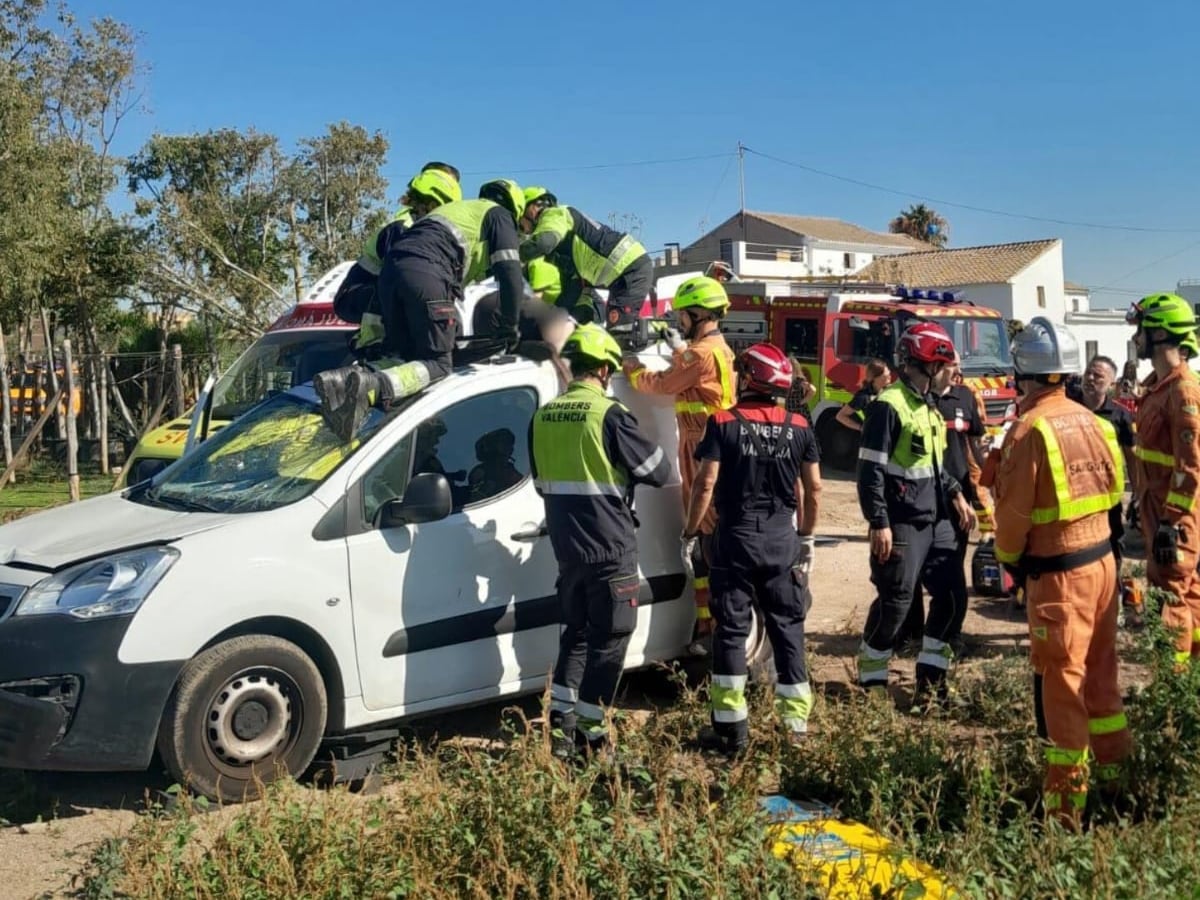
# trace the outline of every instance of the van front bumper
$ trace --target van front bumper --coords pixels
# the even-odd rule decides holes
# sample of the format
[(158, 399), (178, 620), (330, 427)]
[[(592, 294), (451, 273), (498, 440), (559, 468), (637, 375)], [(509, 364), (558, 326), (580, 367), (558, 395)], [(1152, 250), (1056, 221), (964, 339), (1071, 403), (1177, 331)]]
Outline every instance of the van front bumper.
[(132, 616), (85, 621), (64, 615), (15, 616), (0, 621), (0, 767), (49, 770), (104, 771), (147, 768), (152, 758), (158, 726), (168, 698), (185, 660), (129, 665), (119, 662), (118, 651)]

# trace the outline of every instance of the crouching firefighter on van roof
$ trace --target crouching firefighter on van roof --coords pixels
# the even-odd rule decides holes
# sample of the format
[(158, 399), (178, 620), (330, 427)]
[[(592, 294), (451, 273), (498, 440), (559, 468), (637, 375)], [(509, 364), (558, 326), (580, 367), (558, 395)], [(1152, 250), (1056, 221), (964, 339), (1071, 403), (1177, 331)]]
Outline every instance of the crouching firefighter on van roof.
[(574, 378), (567, 390), (536, 413), (530, 428), (530, 456), (535, 485), (545, 504), (547, 529), (559, 567), (557, 590), (564, 627), (552, 682), (550, 720), (554, 735), (556, 756), (601, 752), (612, 746), (604, 709), (614, 701), (627, 647), (636, 623), (640, 587), (634, 517), (629, 503), (635, 484), (662, 487), (671, 475), (670, 462), (660, 447), (643, 435), (632, 413), (606, 394), (611, 377), (621, 364), (621, 348), (603, 328), (591, 324), (578, 327), (567, 339), (561, 354), (569, 361)]

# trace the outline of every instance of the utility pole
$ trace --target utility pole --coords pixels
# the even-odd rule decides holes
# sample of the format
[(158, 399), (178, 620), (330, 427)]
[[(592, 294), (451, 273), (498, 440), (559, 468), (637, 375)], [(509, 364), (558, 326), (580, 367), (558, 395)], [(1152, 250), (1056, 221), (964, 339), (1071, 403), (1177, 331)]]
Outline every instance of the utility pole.
[(745, 240), (745, 214), (746, 210), (745, 203), (744, 155), (745, 148), (740, 139), (737, 144), (737, 149), (739, 172), (739, 187), (740, 213), (739, 217), (743, 240)]

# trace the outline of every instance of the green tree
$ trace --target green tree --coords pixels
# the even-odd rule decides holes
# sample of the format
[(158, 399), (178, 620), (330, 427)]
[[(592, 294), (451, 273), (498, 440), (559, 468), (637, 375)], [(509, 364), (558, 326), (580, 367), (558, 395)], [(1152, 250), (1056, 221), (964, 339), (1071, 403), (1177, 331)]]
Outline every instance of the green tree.
[(178, 136), (155, 135), (127, 164), (128, 187), (135, 196), (135, 209), (147, 226), (150, 242), (144, 287), (152, 297), (168, 298), (187, 310), (214, 317), (238, 333), (252, 335), (263, 329), (285, 304), (291, 272), (289, 262), (287, 161), (275, 136), (251, 130), (222, 129), (201, 134)]
[(305, 271), (294, 271), (293, 280), (298, 287), (310, 276), (319, 275), (344, 260), (357, 258), (364, 238), (374, 232), (385, 220), (387, 183), (381, 172), (388, 150), (388, 142), (380, 132), (369, 133), (363, 127), (343, 121), (328, 126), (325, 135), (301, 140), (290, 170), (289, 186), (291, 194), (290, 223), (298, 254), (303, 256)]
[(910, 206), (891, 221), (888, 226), (890, 233), (905, 234), (939, 249), (945, 247), (949, 236), (949, 226), (946, 220), (932, 208), (922, 203)]

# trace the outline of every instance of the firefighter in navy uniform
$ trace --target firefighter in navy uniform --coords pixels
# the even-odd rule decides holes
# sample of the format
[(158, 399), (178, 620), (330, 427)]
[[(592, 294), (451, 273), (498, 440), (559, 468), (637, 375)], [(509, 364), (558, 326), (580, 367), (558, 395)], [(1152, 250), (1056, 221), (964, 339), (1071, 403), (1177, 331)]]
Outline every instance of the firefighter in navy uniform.
[(635, 484), (663, 487), (671, 476), (671, 463), (662, 449), (644, 436), (631, 412), (606, 394), (612, 374), (620, 369), (621, 349), (600, 325), (582, 325), (568, 337), (561, 353), (569, 361), (574, 378), (567, 391), (541, 408), (532, 421), (529, 436), (531, 464), (537, 490), (545, 501), (547, 529), (559, 567), (558, 592), (564, 626), (552, 682), (550, 718), (557, 755), (569, 755), (573, 747), (591, 753), (611, 745), (604, 709), (613, 703), (622, 670), (626, 649), (636, 623), (639, 586), (635, 523), (630, 504)]
[(521, 244), (522, 262), (545, 257), (559, 268), (562, 280), (562, 291), (556, 303), (572, 312), (579, 305), (586, 285), (608, 290), (606, 324), (609, 328), (628, 325), (639, 317), (642, 304), (653, 288), (653, 264), (644, 246), (632, 236), (602, 225), (572, 207), (558, 205), (556, 197), (544, 188), (532, 187), (524, 192), (525, 209), (520, 228), (529, 235)]
[(787, 410), (782, 402), (792, 385), (792, 365), (782, 351), (770, 344), (756, 344), (737, 357), (738, 401), (732, 408), (715, 412), (708, 420), (704, 435), (694, 455), (700, 466), (694, 480), (683, 535), (682, 556), (687, 566), (711, 501), (717, 508), (717, 528), (712, 540), (711, 607), (715, 625), (710, 693), (712, 727), (701, 732), (700, 745), (732, 754), (740, 753), (748, 745), (747, 670), (746, 647), (752, 620), (752, 605), (758, 605), (776, 657), (776, 709), (791, 740), (800, 740), (806, 732), (812, 697), (805, 664), (804, 621), (811, 599), (808, 584), (821, 486), (817, 443), (805, 417)]
[(869, 527), (871, 579), (878, 593), (868, 612), (858, 656), (858, 680), (861, 687), (887, 689), (889, 664), (898, 632), (908, 615), (918, 579), (930, 593), (930, 609), (917, 666), (917, 686), (914, 708), (945, 698), (945, 679), (953, 654), (948, 639), (954, 618), (955, 566), (961, 568), (952, 515), (963, 532), (972, 529), (976, 518), (957, 481), (945, 472), (943, 461), (947, 426), (937, 407), (937, 398), (950, 382), (956, 352), (947, 332), (936, 323), (919, 321), (908, 326), (898, 340), (899, 379), (883, 390), (868, 408), (860, 446), (857, 482), (860, 507)]
[(479, 199), (446, 204), (421, 218), (389, 245), (379, 277), (378, 290), (383, 325), (382, 358), (373, 367), (350, 366), (319, 373), (313, 380), (326, 421), (342, 441), (351, 440), (372, 405), (387, 405), (390, 401), (412, 395), (451, 372), (454, 343), (459, 327), (455, 300), (461, 300), (466, 286), (484, 279), (490, 272), (496, 279), (500, 294), (498, 324), (493, 336), (508, 350), (519, 344), (518, 321), (524, 286), (516, 228), (525, 204), (522, 191), (515, 182), (499, 179), (480, 186)]
[(333, 301), (334, 310), (340, 319), (361, 325), (353, 340), (354, 349), (364, 349), (383, 340), (383, 327), (377, 291), (378, 277), (389, 245), (411, 226), (413, 222), (439, 206), (462, 199), (458, 169), (445, 163), (433, 161), (425, 164), (420, 172), (411, 179), (401, 200), (402, 205), (390, 220), (364, 241), (362, 252), (339, 286)]

